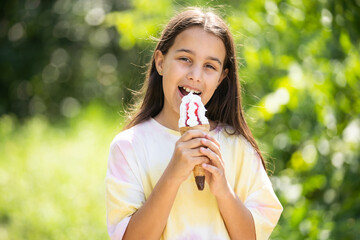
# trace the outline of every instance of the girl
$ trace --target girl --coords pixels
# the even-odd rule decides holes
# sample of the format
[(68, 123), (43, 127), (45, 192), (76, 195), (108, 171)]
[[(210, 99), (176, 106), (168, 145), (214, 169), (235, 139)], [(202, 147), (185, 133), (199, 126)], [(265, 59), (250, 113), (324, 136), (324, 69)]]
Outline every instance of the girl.
[[(266, 173), (264, 160), (245, 120), (241, 104), (240, 92), (234, 43), (228, 28), (224, 21), (212, 12), (198, 9), (189, 9), (175, 16), (164, 29), (152, 57), (144, 87), (144, 97), (139, 108), (124, 131), (117, 135), (111, 144), (106, 182), (106, 198), (108, 231), (111, 239), (268, 239), (282, 212), (282, 207), (273, 191), (271, 183)], [(182, 99), (191, 90), (199, 94), (206, 107), (211, 129), (210, 134), (197, 130), (191, 130), (182, 135), (178, 132), (179, 108)], [(206, 185), (204, 191), (198, 191), (192, 175), (193, 167), (200, 163), (206, 171)]]

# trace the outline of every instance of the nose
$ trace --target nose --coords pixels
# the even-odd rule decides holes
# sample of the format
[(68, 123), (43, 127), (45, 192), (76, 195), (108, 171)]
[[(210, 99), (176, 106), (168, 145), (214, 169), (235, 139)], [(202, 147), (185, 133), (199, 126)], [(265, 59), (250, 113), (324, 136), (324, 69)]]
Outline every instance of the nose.
[(190, 70), (187, 75), (187, 78), (190, 80), (197, 81), (195, 82), (200, 82), (202, 77), (202, 68), (197, 66), (193, 66), (193, 67), (188, 70)]

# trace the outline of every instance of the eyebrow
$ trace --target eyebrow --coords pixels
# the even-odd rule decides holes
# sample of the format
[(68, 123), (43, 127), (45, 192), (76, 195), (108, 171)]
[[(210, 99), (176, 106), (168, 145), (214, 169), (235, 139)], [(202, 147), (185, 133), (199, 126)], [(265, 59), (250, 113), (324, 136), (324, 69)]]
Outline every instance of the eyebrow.
[[(189, 53), (195, 55), (195, 53), (191, 50), (182, 48), (175, 51), (178, 52), (184, 52)], [(208, 58), (207, 56), (207, 59), (215, 61), (219, 63), (221, 67), (222, 65), (222, 63), (218, 58), (209, 56)]]

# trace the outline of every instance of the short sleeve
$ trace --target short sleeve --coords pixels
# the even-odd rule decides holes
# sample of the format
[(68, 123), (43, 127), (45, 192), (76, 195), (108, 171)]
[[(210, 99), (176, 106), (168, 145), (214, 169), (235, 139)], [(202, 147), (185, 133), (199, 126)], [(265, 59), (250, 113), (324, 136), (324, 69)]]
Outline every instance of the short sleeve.
[(248, 151), (247, 157), (245, 166), (246, 170), (246, 175), (248, 186), (248, 191), (247, 196), (244, 203), (251, 213), (254, 221), (256, 234), (256, 239), (259, 240), (269, 239), (269, 238), (279, 219), (282, 212), (283, 208), (280, 202), (275, 194), (270, 180), (263, 166), (260, 157), (256, 152), (251, 146), (251, 151)]
[(130, 143), (125, 141), (113, 142), (110, 147), (107, 175), (105, 180), (106, 190), (107, 228), (108, 226), (108, 232), (111, 239), (122, 239), (132, 215), (135, 212), (140, 208), (145, 201), (145, 198), (141, 184), (134, 170), (135, 155)]

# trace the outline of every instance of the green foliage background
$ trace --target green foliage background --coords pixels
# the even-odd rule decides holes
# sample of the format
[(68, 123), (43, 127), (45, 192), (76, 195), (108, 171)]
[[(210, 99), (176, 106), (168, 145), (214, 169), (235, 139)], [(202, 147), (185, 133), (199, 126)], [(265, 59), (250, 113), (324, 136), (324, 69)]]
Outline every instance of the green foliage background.
[(107, 239), (105, 216), (104, 185), (108, 148), (112, 139), (121, 129), (124, 117), (119, 113), (131, 100), (131, 90), (138, 90), (143, 80), (145, 69), (155, 43), (151, 37), (158, 37), (163, 26), (175, 12), (187, 6), (214, 7), (230, 25), (237, 44), (244, 103), (248, 121), (269, 162), (274, 187), (284, 207), (284, 211), (271, 239), (358, 239), (360, 234), (360, 166), (360, 80), (360, 1), (310, 0), (242, 0), (205, 1), (135, 0), (120, 1), (110, 0), (59, 0), (50, 2), (38, 0), (1, 1), (0, 35), (0, 239), (89, 239)]

